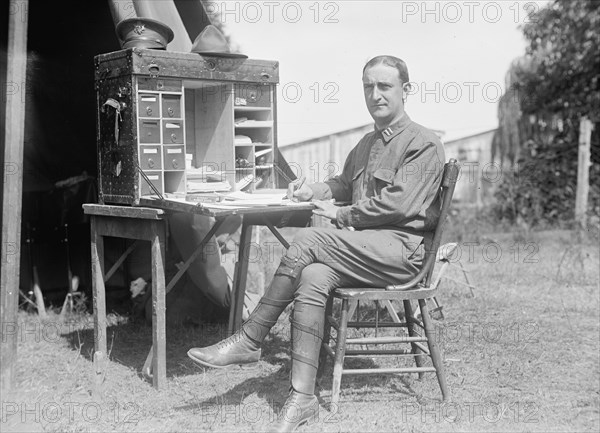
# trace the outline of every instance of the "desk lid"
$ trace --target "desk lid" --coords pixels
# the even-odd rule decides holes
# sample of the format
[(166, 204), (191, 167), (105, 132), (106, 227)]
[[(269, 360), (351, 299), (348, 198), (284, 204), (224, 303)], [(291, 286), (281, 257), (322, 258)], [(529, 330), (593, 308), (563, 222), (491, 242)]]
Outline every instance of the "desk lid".
[(278, 205), (274, 204), (259, 205), (255, 203), (246, 205), (241, 202), (226, 204), (222, 202), (194, 202), (188, 201), (182, 198), (167, 198), (161, 199), (154, 196), (145, 196), (140, 199), (140, 206), (144, 206), (180, 212), (186, 212), (200, 214), (215, 217), (220, 217), (232, 215), (261, 214), (277, 214), (292, 213), (300, 211), (304, 211), (310, 215), (315, 207), (313, 203), (309, 202), (282, 204)]
[(95, 77), (96, 81), (132, 74), (148, 76), (155, 78), (176, 78), (239, 82), (250, 82), (260, 84), (277, 84), (279, 80), (279, 62), (267, 60), (227, 58), (189, 53), (137, 48), (132, 48), (95, 56)]

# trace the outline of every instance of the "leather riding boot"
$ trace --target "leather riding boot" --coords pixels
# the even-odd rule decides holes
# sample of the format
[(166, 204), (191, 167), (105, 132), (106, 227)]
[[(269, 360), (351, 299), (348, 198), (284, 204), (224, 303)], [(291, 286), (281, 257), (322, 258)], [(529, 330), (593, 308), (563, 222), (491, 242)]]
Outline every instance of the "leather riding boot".
[(306, 422), (317, 421), (319, 408), (318, 400), (314, 393), (319, 355), (323, 336), (325, 307), (295, 303), (292, 320), (292, 357), (291, 380), (291, 392), (279, 415), (278, 419), (272, 426), (272, 432), (291, 432)]
[(238, 330), (236, 333), (214, 345), (202, 348), (192, 348), (187, 353), (192, 360), (206, 367), (219, 368), (223, 368), (235, 364), (244, 364), (257, 362), (261, 355), (261, 351), (260, 346), (246, 336), (242, 330)]
[(296, 430), (300, 425), (318, 422), (319, 416), (319, 405), (317, 397), (314, 395), (303, 394), (291, 389), (289, 395), (278, 416), (277, 421), (270, 426), (268, 432), (275, 433), (292, 432)]
[(193, 348), (188, 351), (188, 356), (194, 361), (204, 366), (220, 368), (235, 364), (243, 364), (257, 362), (261, 355), (261, 344), (283, 311), (292, 301), (295, 287), (294, 283), (298, 270), (286, 262), (284, 257), (271, 283), (255, 309), (250, 315), (248, 319), (235, 334), (214, 345), (202, 348)]
[(323, 338), (325, 317), (325, 308), (321, 306), (315, 306), (297, 302), (294, 306), (294, 310), (291, 322), (292, 331), (291, 335), (292, 339), (292, 353), (291, 386), (297, 391), (301, 393), (310, 395), (314, 394), (320, 352)]

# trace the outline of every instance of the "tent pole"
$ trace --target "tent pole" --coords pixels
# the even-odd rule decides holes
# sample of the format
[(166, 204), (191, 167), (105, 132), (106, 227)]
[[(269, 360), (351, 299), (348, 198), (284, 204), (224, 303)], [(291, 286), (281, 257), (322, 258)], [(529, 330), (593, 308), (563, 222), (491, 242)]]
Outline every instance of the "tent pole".
[(5, 136), (2, 217), (2, 232), (0, 298), (0, 387), (5, 390), (11, 389), (16, 384), (15, 368), (17, 341), (19, 333), (17, 320), (19, 287), (22, 195), (24, 131), (25, 113), (28, 9), (29, 5), (28, 0), (11, 1), (9, 13), (8, 32), (6, 89), (4, 91), (6, 128), (4, 132)]

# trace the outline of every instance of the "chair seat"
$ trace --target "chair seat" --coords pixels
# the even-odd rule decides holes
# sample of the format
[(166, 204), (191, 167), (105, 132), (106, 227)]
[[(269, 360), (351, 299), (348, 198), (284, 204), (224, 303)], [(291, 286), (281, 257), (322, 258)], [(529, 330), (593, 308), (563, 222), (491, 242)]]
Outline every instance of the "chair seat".
[(434, 296), (437, 288), (429, 287), (420, 287), (415, 289), (400, 291), (387, 290), (384, 288), (338, 288), (333, 291), (333, 296), (338, 299), (359, 300), (397, 300), (420, 299), (429, 298)]

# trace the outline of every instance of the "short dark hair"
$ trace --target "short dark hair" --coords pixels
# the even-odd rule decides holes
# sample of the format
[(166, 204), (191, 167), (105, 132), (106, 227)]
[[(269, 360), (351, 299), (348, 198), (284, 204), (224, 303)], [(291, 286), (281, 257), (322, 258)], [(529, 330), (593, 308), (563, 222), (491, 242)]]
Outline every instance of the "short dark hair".
[(409, 77), (408, 70), (406, 64), (403, 60), (393, 56), (387, 55), (381, 55), (373, 58), (367, 62), (363, 69), (363, 76), (366, 69), (370, 68), (379, 64), (383, 64), (398, 69), (400, 79), (403, 84), (409, 82)]

